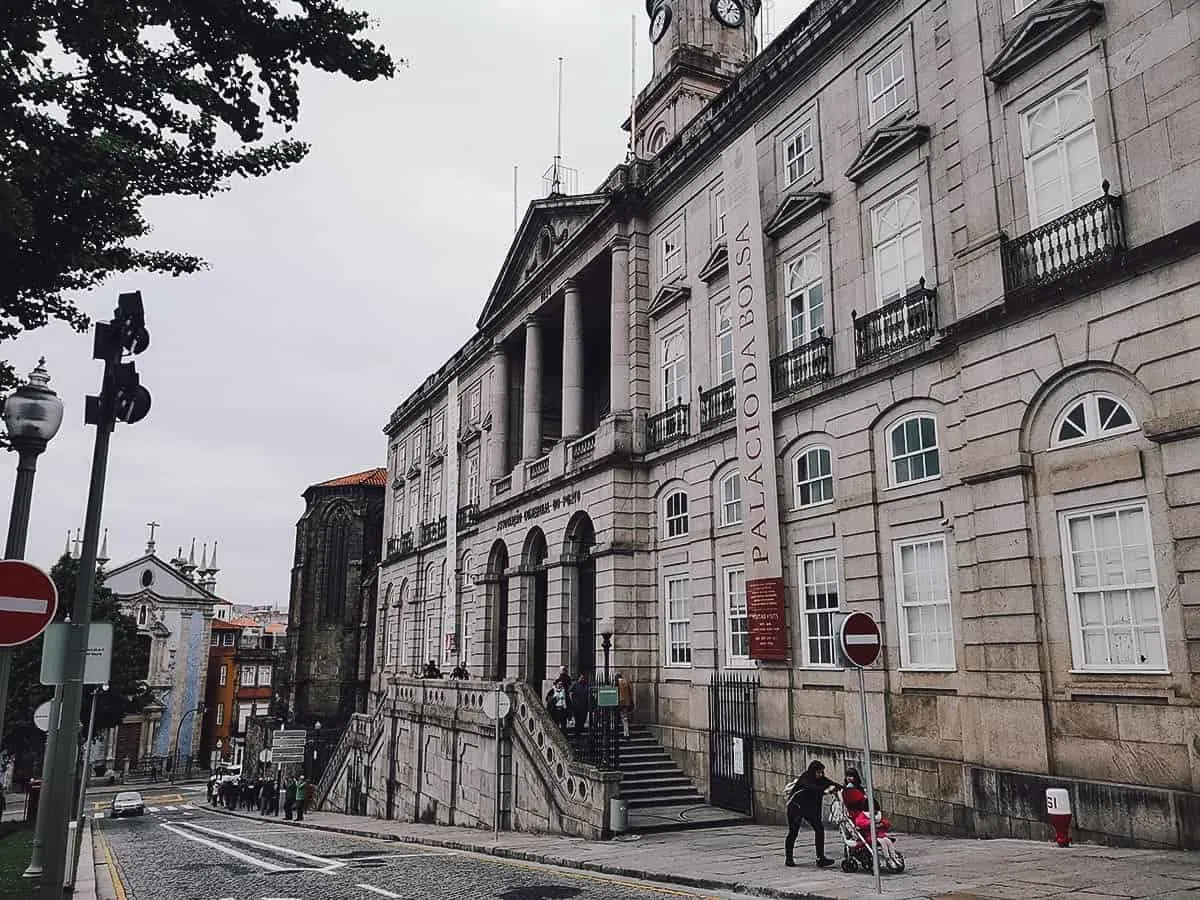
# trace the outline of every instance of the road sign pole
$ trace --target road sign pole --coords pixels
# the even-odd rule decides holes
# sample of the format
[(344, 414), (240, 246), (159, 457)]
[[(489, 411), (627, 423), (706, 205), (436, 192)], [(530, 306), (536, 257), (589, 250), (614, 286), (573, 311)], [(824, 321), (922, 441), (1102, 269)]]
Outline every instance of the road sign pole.
[(499, 714), (501, 701), (500, 696), (503, 690), (502, 686), (497, 685), (495, 700), (497, 713), (495, 719), (495, 765), (494, 830), (494, 839), (498, 842), (499, 837), (501, 814), (501, 786), (502, 742), (502, 725), (503, 719)]
[(874, 795), (870, 732), (867, 698), (865, 688), (865, 678), (863, 666), (856, 666), (858, 673), (860, 700), (864, 740), (864, 772), (870, 822), (870, 838), (872, 851), (873, 867), (876, 893), (882, 893), (875, 819), (876, 813)]

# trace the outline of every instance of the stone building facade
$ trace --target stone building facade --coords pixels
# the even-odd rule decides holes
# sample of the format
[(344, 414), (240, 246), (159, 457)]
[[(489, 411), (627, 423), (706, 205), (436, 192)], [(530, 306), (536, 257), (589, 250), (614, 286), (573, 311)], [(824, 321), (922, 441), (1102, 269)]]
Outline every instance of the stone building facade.
[[(834, 637), (842, 613), (866, 610), (882, 623), (886, 651), (866, 679), (879, 789), (896, 820), (932, 831), (1029, 836), (1039, 832), (1045, 786), (1068, 786), (1083, 833), (1110, 841), (1196, 847), (1200, 827), (1200, 391), (1197, 387), (1200, 281), (1200, 5), (1190, 2), (817, 0), (759, 54), (751, 28), (716, 23), (707, 0), (675, 0), (659, 40), (653, 80), (637, 100), (635, 154), (590, 195), (548, 197), (531, 204), (470, 339), (391, 415), (372, 687), (382, 699), (392, 678), (432, 659), (467, 662), (473, 676), (541, 683), (560, 667), (597, 669), (599, 633), (613, 633), (613, 665), (633, 677), (641, 717), (705, 787), (710, 775), (709, 683), (714, 673), (742, 670), (759, 684), (752, 770), (756, 814), (780, 818), (783, 784), (813, 756), (848, 765), (862, 747), (856, 680), (841, 664)], [(746, 582), (778, 576), (783, 583), (783, 618), (750, 616)]]
[[(373, 469), (310, 486), (304, 493), (305, 511), (298, 523), (284, 663), (280, 694), (286, 701), (290, 719), (301, 725), (321, 725), (331, 729), (339, 728), (353, 713), (365, 711), (367, 681), (371, 670), (377, 571), (382, 544), (385, 469)], [(249, 715), (266, 714), (265, 708)]]

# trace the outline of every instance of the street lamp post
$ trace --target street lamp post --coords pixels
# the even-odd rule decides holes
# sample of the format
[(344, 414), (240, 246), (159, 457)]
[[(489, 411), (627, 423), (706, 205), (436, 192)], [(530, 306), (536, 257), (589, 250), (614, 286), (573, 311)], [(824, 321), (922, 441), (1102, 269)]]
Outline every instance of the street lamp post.
[(601, 623), (601, 635), (602, 641), (601, 645), (604, 656), (604, 680), (605, 684), (610, 683), (610, 655), (612, 644), (612, 637), (614, 629), (611, 618), (606, 617)]
[(173, 784), (175, 780), (176, 771), (179, 759), (179, 745), (183, 726), (189, 716), (198, 713), (203, 714), (204, 710), (204, 704), (200, 703), (197, 707), (187, 710), (180, 719), (177, 730), (173, 752), (172, 763), (169, 782)]
[[(18, 560), (24, 559), (37, 458), (46, 448), (49, 441), (57, 434), (63, 418), (63, 402), (49, 386), (50, 379), (42, 358), (29, 376), (29, 380), (8, 397), (3, 407), (3, 416), (11, 445), (18, 452), (18, 464), (5, 551), (5, 559)], [(13, 648), (0, 648), (0, 735), (3, 735)]]

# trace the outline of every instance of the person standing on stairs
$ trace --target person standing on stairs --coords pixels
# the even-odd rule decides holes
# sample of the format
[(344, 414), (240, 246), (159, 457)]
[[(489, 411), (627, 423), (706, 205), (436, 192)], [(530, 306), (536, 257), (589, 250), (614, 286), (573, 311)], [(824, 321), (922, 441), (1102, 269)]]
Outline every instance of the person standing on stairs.
[(633, 710), (634, 700), (632, 686), (623, 673), (618, 671), (615, 676), (615, 683), (618, 694), (618, 704), (620, 719), (623, 731), (623, 737), (630, 738), (630, 718)]
[(824, 763), (814, 759), (803, 774), (789, 784), (787, 788), (789, 796), (787, 806), (788, 830), (785, 842), (785, 866), (796, 866), (794, 859), (794, 845), (802, 823), (807, 823), (813, 828), (818, 867), (832, 866), (835, 862), (824, 855), (824, 825), (822, 819), (822, 798), (825, 793), (840, 790), (842, 786), (826, 777)]

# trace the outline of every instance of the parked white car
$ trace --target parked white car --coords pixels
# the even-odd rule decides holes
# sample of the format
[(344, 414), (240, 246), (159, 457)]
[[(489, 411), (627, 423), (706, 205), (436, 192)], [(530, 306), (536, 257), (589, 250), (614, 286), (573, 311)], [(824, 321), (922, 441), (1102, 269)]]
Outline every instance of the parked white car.
[(145, 814), (145, 803), (141, 794), (133, 791), (119, 792), (113, 799), (111, 806), (110, 817), (115, 818), (126, 816), (141, 816)]

